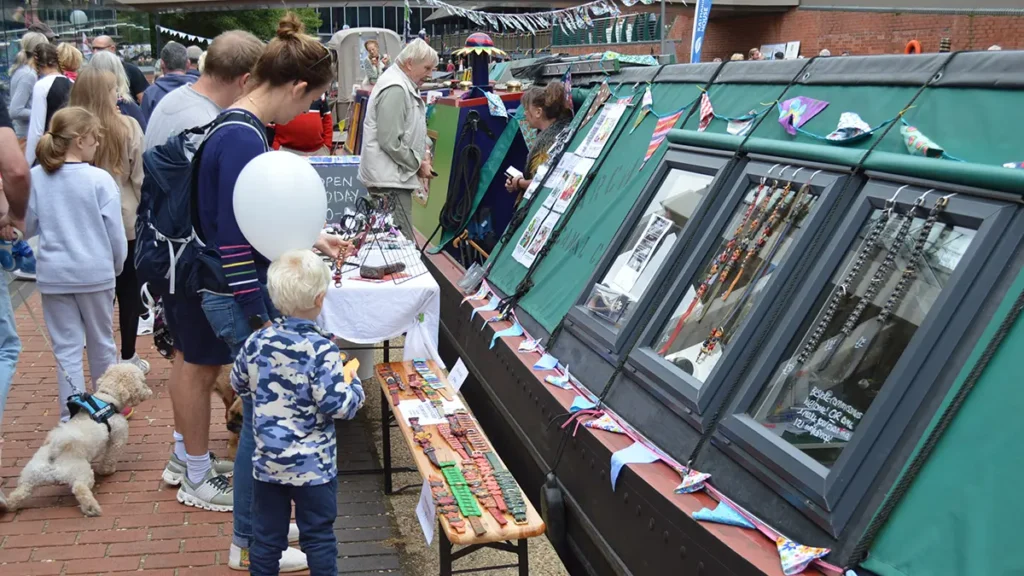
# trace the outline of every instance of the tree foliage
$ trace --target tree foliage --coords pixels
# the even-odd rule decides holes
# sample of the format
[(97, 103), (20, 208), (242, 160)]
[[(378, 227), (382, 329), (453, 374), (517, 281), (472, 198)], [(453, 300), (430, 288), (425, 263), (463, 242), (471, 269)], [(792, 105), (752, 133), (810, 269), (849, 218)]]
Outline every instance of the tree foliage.
[[(267, 41), (275, 35), (280, 18), (287, 12), (282, 9), (262, 9), (260, 10), (241, 10), (222, 12), (188, 12), (161, 15), (161, 25), (175, 30), (208, 38), (212, 38), (224, 31), (233, 30), (244, 30), (252, 33), (261, 39)], [(307, 33), (315, 36), (321, 24), (321, 18), (315, 9), (307, 8), (292, 9), (305, 24)]]

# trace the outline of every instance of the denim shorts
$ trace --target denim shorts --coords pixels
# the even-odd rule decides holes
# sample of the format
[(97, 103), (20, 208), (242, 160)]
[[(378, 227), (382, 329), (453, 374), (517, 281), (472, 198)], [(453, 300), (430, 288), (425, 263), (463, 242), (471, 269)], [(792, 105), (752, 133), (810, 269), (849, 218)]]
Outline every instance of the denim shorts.
[[(165, 295), (164, 302), (168, 326), (173, 336), (175, 348), (181, 351), (186, 362), (199, 365), (219, 366), (233, 363), (246, 338), (252, 333), (247, 316), (231, 295), (204, 292), (198, 295)], [(263, 294), (267, 308), (273, 318), (278, 315), (271, 303), (264, 287)]]

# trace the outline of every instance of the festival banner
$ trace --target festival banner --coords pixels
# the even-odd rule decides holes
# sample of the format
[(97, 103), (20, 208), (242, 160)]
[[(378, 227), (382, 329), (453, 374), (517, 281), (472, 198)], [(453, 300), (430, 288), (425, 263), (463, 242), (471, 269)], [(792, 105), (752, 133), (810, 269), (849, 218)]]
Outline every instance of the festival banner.
[(713, 0), (697, 0), (691, 44), (691, 63), (699, 63), (701, 60), (702, 49), (705, 35)]

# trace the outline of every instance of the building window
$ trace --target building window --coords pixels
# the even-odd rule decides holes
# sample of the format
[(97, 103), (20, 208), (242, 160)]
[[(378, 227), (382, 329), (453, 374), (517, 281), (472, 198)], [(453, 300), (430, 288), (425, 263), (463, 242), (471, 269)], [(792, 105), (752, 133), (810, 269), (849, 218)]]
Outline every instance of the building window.
[(398, 13), (404, 9), (397, 7), (385, 7), (385, 27), (400, 33), (401, 29), (398, 23), (400, 22), (402, 17)]
[[(900, 186), (891, 182), (869, 181), (811, 273), (786, 299), (782, 316), (754, 360), (720, 429), (731, 441), (726, 450), (741, 450), (740, 461), (765, 466), (783, 479), (785, 497), (810, 503), (801, 509), (834, 535), (841, 532), (868, 488), (924, 398), (956, 373), (944, 366), (973, 318), (1006, 262), (990, 262), (989, 255), (1004, 236), (1015, 245), (1020, 233), (1005, 234), (1014, 207), (1000, 202)], [(964, 298), (970, 288), (976, 297)]]
[(358, 15), (358, 27), (371, 27), (371, 8), (367, 6), (357, 7)]
[(372, 26), (376, 28), (383, 28), (385, 21), (384, 10), (385, 12), (385, 7), (380, 6), (376, 7), (371, 7), (371, 16)]
[(752, 333), (800, 260), (815, 256), (807, 253), (815, 231), (823, 224), (845, 177), (811, 169), (750, 162), (731, 189), (718, 192), (726, 197), (712, 222), (698, 233), (698, 242), (682, 256), (688, 259), (678, 272), (669, 296), (651, 321), (629, 360), (639, 369), (641, 382), (659, 390), (656, 394), (673, 396), (687, 411), (686, 416), (703, 414), (710, 406), (724, 399), (722, 383), (734, 376), (749, 354)]
[(344, 24), (346, 24), (351, 28), (355, 28), (360, 26), (358, 22), (358, 9), (355, 7), (344, 7), (345, 15), (345, 19)]
[(612, 242), (613, 249), (607, 252), (590, 283), (591, 288), (583, 293), (577, 305), (569, 314), (574, 331), (581, 330), (600, 341), (603, 348), (611, 348), (616, 351), (624, 344), (625, 337), (636, 329), (634, 319), (638, 310), (644, 310), (653, 304), (654, 291), (681, 258), (681, 251), (700, 225), (700, 220), (717, 201), (707, 201), (708, 191), (712, 189), (717, 175), (728, 162), (726, 158), (702, 155), (671, 149), (643, 191)]

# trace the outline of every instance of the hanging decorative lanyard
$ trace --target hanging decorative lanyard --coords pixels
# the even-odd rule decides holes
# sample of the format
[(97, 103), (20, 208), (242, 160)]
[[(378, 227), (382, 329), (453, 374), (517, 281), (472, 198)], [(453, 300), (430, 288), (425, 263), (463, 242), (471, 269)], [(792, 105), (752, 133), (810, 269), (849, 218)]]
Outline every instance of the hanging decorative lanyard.
[[(713, 259), (703, 281), (698, 288), (686, 311), (681, 315), (674, 328), (672, 333), (666, 342), (659, 350), (659, 355), (665, 355), (680, 333), (685, 323), (698, 303), (700, 303), (717, 276), (722, 266), (726, 265), (751, 217), (758, 205), (758, 200), (761, 193), (765, 188), (766, 178), (762, 178), (753, 198), (738, 226), (720, 254)], [(771, 196), (778, 187), (778, 180), (775, 179), (767, 196)]]
[(842, 301), (851, 294), (868, 258), (878, 243), (879, 239), (889, 223), (895, 207), (895, 197), (887, 201), (879, 218), (868, 234), (842, 282), (833, 292), (824, 314), (817, 324), (795, 360), (795, 365), (786, 366), (785, 375), (791, 373), (797, 366), (801, 365), (816, 351), (821, 339), (831, 322)]
[(820, 371), (827, 367), (841, 344), (853, 331), (857, 326), (861, 315), (872, 302), (880, 290), (885, 284), (894, 267), (897, 255), (906, 238), (918, 208), (923, 206), (926, 195), (922, 195), (902, 217), (902, 221), (887, 252), (885, 257), (872, 277), (864, 294), (844, 324), (839, 334), (825, 343), (826, 353), (816, 370)]
[[(779, 198), (772, 213), (768, 219), (756, 244), (748, 250), (737, 276), (722, 300), (726, 299), (741, 276), (746, 263), (760, 252), (774, 233), (774, 229), (780, 217), (785, 213), (785, 226), (774, 242), (768, 256), (761, 263), (751, 276), (748, 290), (738, 299), (725, 319), (718, 327), (713, 328), (703, 343), (696, 360), (699, 364), (715, 350), (719, 342), (726, 338), (726, 330), (732, 330), (732, 325), (746, 301), (754, 294), (754, 286), (767, 269), (771, 261), (795, 222), (805, 213), (808, 203), (803, 201), (810, 187), (810, 180), (788, 199), (786, 191)], [(789, 183), (785, 190), (789, 190), (793, 183)]]

